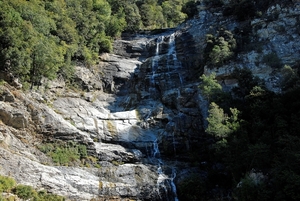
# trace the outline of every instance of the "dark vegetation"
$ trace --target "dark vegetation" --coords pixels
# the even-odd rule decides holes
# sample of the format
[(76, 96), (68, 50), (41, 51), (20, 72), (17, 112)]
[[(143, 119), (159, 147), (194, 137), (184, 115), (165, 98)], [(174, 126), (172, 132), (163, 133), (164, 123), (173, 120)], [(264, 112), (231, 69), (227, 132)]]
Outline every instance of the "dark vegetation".
[(195, 11), (194, 4), (189, 3), (191, 0), (164, 0), (160, 1), (156, 0), (106, 0), (30, 0), (26, 1), (20, 0), (0, 0), (0, 70), (3, 72), (9, 72), (14, 77), (19, 79), (25, 88), (31, 88), (35, 85), (39, 85), (43, 77), (53, 79), (59, 74), (63, 75), (67, 80), (72, 81), (73, 69), (74, 62), (79, 61), (84, 63), (87, 67), (96, 63), (98, 59), (98, 55), (103, 52), (110, 52), (112, 49), (112, 40), (120, 36), (123, 31), (136, 32), (141, 30), (145, 30), (174, 27), (185, 20), (187, 16), (191, 17)]
[[(299, 65), (290, 66), (284, 65), (276, 53), (270, 53), (263, 56), (262, 62), (280, 72), (282, 76), (279, 82), (281, 93), (275, 93), (267, 89), (263, 81), (253, 75), (247, 68), (235, 69), (230, 77), (236, 79), (239, 85), (230, 92), (224, 92), (214, 74), (208, 76), (202, 75), (200, 88), (210, 105), (209, 109), (208, 126), (205, 131), (206, 140), (202, 142), (197, 153), (192, 153), (191, 161), (199, 168), (200, 172), (180, 182), (178, 186), (179, 200), (212, 200), (235, 200), (248, 201), (257, 200), (261, 201), (300, 200), (300, 171), (299, 167), (300, 161), (300, 123), (300, 104)], [(219, 0), (207, 1), (209, 5), (218, 9), (223, 8), (223, 15), (234, 17), (241, 22), (241, 26), (233, 32), (233, 36), (224, 30), (220, 29), (215, 33), (207, 35), (207, 46), (205, 52), (205, 64), (212, 68), (217, 68), (229, 60), (234, 58), (235, 53), (252, 50), (260, 51), (261, 44), (251, 44), (250, 40), (252, 31), (248, 21), (256, 17), (263, 16), (267, 8), (274, 3), (285, 4), (291, 4), (293, 1), (257, 1), (235, 0), (225, 5)], [(237, 46), (232, 46), (233, 40), (235, 40)]]
[[(300, 105), (299, 96), (300, 92), (299, 81), (300, 81), (297, 67), (284, 66), (282, 70), (283, 76), (281, 83), (283, 93), (277, 94), (266, 89), (263, 82), (252, 75), (251, 71), (246, 69), (235, 69), (232, 76), (238, 80), (239, 86), (235, 88), (225, 96), (220, 87), (214, 75), (201, 77), (202, 83), (200, 87), (210, 103), (208, 122), (208, 126), (206, 130), (207, 140), (203, 145), (207, 148), (198, 153), (198, 166), (205, 174), (194, 176), (181, 183), (179, 189), (183, 191), (180, 195), (180, 200), (243, 200), (247, 201), (254, 200), (300, 200), (300, 194), (299, 189), (300, 179), (299, 162), (300, 144)], [(193, 190), (196, 185), (198, 191)]]

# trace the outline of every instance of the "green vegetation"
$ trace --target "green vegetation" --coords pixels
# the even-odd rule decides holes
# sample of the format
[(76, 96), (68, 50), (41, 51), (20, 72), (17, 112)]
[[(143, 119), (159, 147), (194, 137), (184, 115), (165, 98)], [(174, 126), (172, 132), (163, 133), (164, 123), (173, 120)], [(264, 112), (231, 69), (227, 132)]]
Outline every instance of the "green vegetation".
[(73, 142), (57, 142), (55, 143), (48, 143), (40, 145), (39, 148), (42, 152), (51, 157), (54, 163), (58, 165), (64, 165), (66, 166), (74, 164), (81, 163), (80, 160), (84, 161), (88, 158), (87, 149), (85, 145), (78, 144)]
[(214, 98), (219, 95), (222, 91), (222, 87), (218, 82), (216, 79), (216, 75), (217, 74), (213, 73), (207, 76), (204, 74), (200, 77), (201, 81), (202, 81), (199, 87), (201, 89), (201, 93), (209, 100), (211, 99), (209, 98)]
[(234, 55), (234, 51), (236, 48), (236, 41), (233, 34), (229, 31), (222, 28), (221, 27), (215, 35), (211, 34), (207, 34), (206, 38), (207, 46), (206, 44), (205, 55), (205, 59), (207, 64), (214, 66), (219, 66), (223, 64), (228, 60)]
[[(263, 0), (265, 1), (255, 0), (250, 1), (244, 0), (230, 0), (230, 3), (226, 5), (224, 10), (223, 13), (225, 16), (230, 15), (234, 15), (239, 21), (243, 21), (252, 19), (254, 16), (258, 16), (262, 14), (262, 12), (265, 12), (266, 10), (272, 3), (280, 2), (282, 1), (276, 0)], [(212, 2), (224, 2), (221, 0), (215, 0)], [(222, 5), (222, 3), (219, 3), (218, 6)]]
[(15, 180), (9, 177), (7, 177), (0, 175), (0, 192), (10, 192), (10, 191), (16, 184)]
[[(266, 88), (261, 80), (253, 76), (250, 70), (246, 69), (235, 69), (232, 75), (240, 84), (231, 91), (226, 100), (221, 101), (216, 97), (210, 104), (208, 120), (208, 126), (206, 129), (206, 138), (198, 152), (199, 159), (193, 158), (193, 163), (198, 165), (200, 169), (205, 171), (208, 174), (182, 183), (182, 187), (187, 192), (181, 192), (179, 186), (179, 198), (189, 198), (196, 201), (200, 196), (200, 200), (218, 200), (222, 197), (229, 195), (236, 200), (300, 200), (300, 194), (299, 190), (300, 186), (299, 156), (300, 150), (299, 146), (300, 140), (300, 128), (299, 124), (300, 118), (300, 101), (299, 75), (296, 67), (285, 66), (281, 70), (282, 76), (281, 85), (283, 93), (276, 94)], [(213, 75), (206, 84), (212, 86), (218, 86)], [(209, 76), (202, 76), (201, 80), (208, 79)], [(200, 189), (197, 192), (193, 191), (194, 186)], [(201, 164), (201, 161), (206, 161), (205, 165)], [(204, 91), (206, 94), (204, 86), (200, 86)], [(208, 90), (209, 94), (214, 90)]]
[(112, 14), (116, 16), (125, 16), (126, 26), (124, 30), (134, 32), (140, 30), (148, 30), (164, 28), (172, 27), (176, 26), (187, 18), (187, 13), (190, 17), (197, 12), (191, 9), (192, 5), (195, 5), (195, 2), (191, 0), (128, 0), (108, 0), (111, 6), (112, 10)]
[[(64, 201), (65, 199), (64, 197), (52, 194), (49, 194), (45, 191), (38, 191), (38, 192), (30, 186), (24, 185), (16, 185), (16, 181), (12, 178), (0, 175), (0, 193), (5, 192), (12, 193), (16, 195), (20, 198), (26, 200), (31, 199), (29, 200), (38, 201)], [(0, 195), (0, 201), (10, 201), (16, 200), (15, 196), (13, 195), (4, 196)]]
[[(173, 27), (184, 21), (187, 16), (182, 10), (183, 6), (192, 0), (165, 0), (161, 1), (155, 0), (149, 0), (145, 1), (137, 0), (30, 0), (26, 1), (20, 0), (0, 0), (0, 28), (0, 70), (5, 70), (10, 72), (21, 81), (26, 88), (33, 88), (34, 85), (40, 85), (40, 81), (44, 77), (51, 79), (55, 78), (58, 73), (68, 79), (72, 79), (74, 61), (82, 61), (86, 66), (90, 66), (96, 63), (99, 53), (112, 51), (112, 42), (114, 38), (119, 37), (124, 30), (134, 32), (144, 29), (151, 29)], [(191, 10), (190, 3), (185, 9), (191, 17), (195, 11)]]
[(100, 168), (100, 166), (98, 163), (98, 158), (88, 155), (87, 149), (86, 145), (80, 144), (71, 141), (65, 142), (61, 141), (57, 141), (55, 142), (49, 143), (45, 143), (38, 146), (39, 149), (48, 156), (51, 157), (52, 161), (57, 165), (68, 166), (78, 166), (93, 167)]
[(240, 126), (240, 125), (238, 117), (239, 111), (235, 108), (230, 108), (231, 116), (228, 116), (228, 115), (224, 113), (223, 109), (219, 107), (216, 103), (212, 102), (211, 101), (209, 112), (209, 117), (207, 118), (208, 124), (208, 128), (207, 126), (206, 132), (211, 135), (216, 139), (216, 144), (213, 146), (217, 149), (218, 149), (223, 146), (226, 146), (227, 142), (227, 138), (228, 138), (230, 134), (238, 130)]
[(299, 85), (299, 75), (297, 74), (297, 70), (294, 69), (287, 65), (285, 65), (281, 70), (282, 77), (280, 82), (281, 86), (282, 89), (285, 90), (293, 89)]
[(196, 174), (192, 175), (183, 179), (179, 184), (178, 189), (178, 193), (183, 196), (180, 197), (181, 200), (196, 201), (206, 201), (206, 198), (202, 196), (204, 195), (207, 189), (207, 187), (202, 179), (200, 175), (199, 175)]

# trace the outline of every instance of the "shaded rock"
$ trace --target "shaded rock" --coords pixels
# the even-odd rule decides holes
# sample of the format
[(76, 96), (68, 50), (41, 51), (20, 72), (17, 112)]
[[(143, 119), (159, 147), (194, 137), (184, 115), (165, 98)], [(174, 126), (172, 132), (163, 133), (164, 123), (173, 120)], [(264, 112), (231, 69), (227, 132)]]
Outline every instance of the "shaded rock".
[(0, 118), (2, 121), (4, 123), (9, 126), (11, 126), (15, 128), (25, 128), (28, 126), (28, 122), (29, 114), (25, 111), (20, 110), (19, 108), (15, 108), (8, 104), (4, 102), (0, 102)]
[(1, 93), (0, 91), (1, 95), (0, 93), (0, 101), (9, 102), (14, 102), (15, 100), (15, 98), (13, 94), (7, 89), (3, 87), (3, 89), (0, 89)]
[[(149, 170), (147, 166), (143, 165), (124, 164), (124, 165), (115, 166), (111, 167), (102, 167), (99, 173), (100, 183), (99, 187), (100, 189), (100, 194), (107, 195), (118, 195), (122, 197), (128, 197), (132, 196), (143, 199), (149, 199), (149, 197), (153, 197), (157, 199), (158, 195), (157, 193), (159, 186), (157, 189), (156, 182), (157, 174)], [(142, 192), (145, 195), (141, 196)], [(108, 174), (111, 176), (107, 177), (107, 175)], [(154, 193), (154, 196), (150, 195)]]
[(88, 91), (97, 90), (103, 90), (102, 85), (102, 83), (100, 79), (100, 70), (95, 67), (94, 69), (90, 69), (85, 66), (81, 65), (77, 65), (75, 68), (76, 74), (75, 72), (76, 77), (75, 78), (76, 82), (80, 84), (80, 87), (84, 90)]
[(123, 163), (133, 163), (141, 160), (142, 156), (143, 156), (142, 152), (137, 149), (128, 149), (123, 147), (123, 146), (115, 144), (109, 144), (105, 143), (101, 142), (103, 143), (95, 143), (96, 152), (97, 152), (99, 160), (104, 161), (114, 162), (122, 164)]

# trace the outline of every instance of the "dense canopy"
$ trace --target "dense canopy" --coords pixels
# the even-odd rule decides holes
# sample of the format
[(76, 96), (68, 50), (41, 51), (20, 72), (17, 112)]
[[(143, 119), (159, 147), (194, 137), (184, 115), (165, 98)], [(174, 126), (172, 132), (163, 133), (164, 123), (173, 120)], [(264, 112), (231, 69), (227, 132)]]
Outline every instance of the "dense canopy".
[(53, 78), (59, 73), (70, 79), (72, 75), (72, 61), (81, 60), (88, 66), (96, 62), (99, 53), (112, 51), (112, 40), (120, 36), (123, 31), (135, 32), (144, 29), (151, 29), (173, 27), (185, 20), (187, 15), (180, 11), (189, 0), (175, 0), (171, 1), (167, 0), (163, 1), (153, 0), (142, 1), (134, 0), (27, 0), (0, 0), (0, 69), (11, 72), (14, 76), (19, 78), (25, 86), (40, 84), (39, 83), (42, 77)]

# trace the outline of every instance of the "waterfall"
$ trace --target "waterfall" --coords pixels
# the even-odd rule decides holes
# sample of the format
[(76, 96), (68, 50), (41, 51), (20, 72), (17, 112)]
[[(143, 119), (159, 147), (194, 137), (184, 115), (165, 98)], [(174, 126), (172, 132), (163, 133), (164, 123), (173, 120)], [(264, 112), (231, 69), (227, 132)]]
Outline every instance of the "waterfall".
[(177, 58), (176, 46), (175, 37), (175, 33), (172, 33), (169, 38), (169, 44), (167, 56), (167, 65), (169, 70), (169, 65), (172, 64), (175, 68), (179, 68), (181, 67), (181, 63)]
[[(177, 58), (175, 38), (175, 33), (173, 33), (168, 36), (159, 36), (155, 39), (155, 51), (150, 64), (152, 72), (149, 75), (150, 84), (149, 91), (150, 94), (154, 100), (157, 98), (158, 92), (158, 85), (163, 89), (162, 93), (169, 89), (166, 85), (170, 85), (171, 81), (175, 78), (176, 82), (176, 86), (180, 86), (177, 88), (178, 96), (179, 97), (181, 96), (180, 92), (180, 88), (183, 82), (183, 79), (178, 71), (181, 65)], [(156, 170), (158, 175), (157, 182), (157, 192), (161, 199), (163, 200), (167, 199), (169, 201), (179, 201), (177, 195), (176, 186), (174, 181), (176, 177), (176, 170), (172, 166), (172, 172), (166, 171), (171, 169), (168, 165), (163, 162), (159, 148), (159, 140), (157, 135), (153, 133), (153, 137), (151, 141), (151, 150), (149, 155), (148, 153), (149, 161), (150, 163), (156, 166)], [(176, 144), (175, 133), (173, 133), (173, 143), (174, 153), (176, 153)], [(146, 116), (145, 121), (151, 118), (152, 113), (150, 111)], [(164, 75), (165, 80), (159, 80), (162, 76), (160, 75)], [(173, 83), (171, 87), (175, 87)], [(166, 172), (170, 172), (167, 176)]]
[[(177, 196), (177, 190), (174, 180), (176, 177), (176, 170), (173, 166), (172, 168), (172, 172), (170, 177), (169, 177), (164, 173), (163, 168), (164, 163), (160, 157), (160, 153), (158, 143), (158, 139), (156, 138), (152, 143), (153, 150), (152, 152), (151, 159), (153, 163), (157, 165), (157, 169), (158, 177), (157, 181), (158, 191), (159, 196), (162, 198), (160, 194), (159, 189), (163, 189), (166, 196), (171, 195), (171, 198), (167, 197), (169, 201), (179, 201), (178, 197)], [(167, 183), (170, 187), (170, 190), (173, 192), (168, 192), (168, 189), (166, 185)]]
[(155, 54), (152, 60), (151, 66), (152, 74), (150, 78), (150, 88), (149, 90), (151, 95), (156, 96), (155, 79), (157, 69), (159, 64), (160, 56), (159, 57), (160, 51), (160, 46), (163, 42), (164, 40), (164, 36), (160, 36), (159, 38), (158, 36), (156, 43)]
[(178, 197), (177, 196), (177, 191), (176, 186), (174, 182), (174, 180), (176, 177), (176, 170), (173, 166), (172, 171), (172, 176), (170, 180), (172, 189), (173, 197), (174, 195), (174, 201), (179, 201)]
[(158, 145), (158, 139), (156, 138), (153, 142), (152, 147), (153, 145), (152, 162), (153, 160), (155, 164), (156, 162), (157, 168), (158, 178), (157, 180), (158, 192), (157, 192), (160, 197), (161, 197), (161, 193), (159, 191), (160, 187), (162, 187), (164, 191), (164, 192), (167, 196), (168, 191), (166, 185), (165, 186), (165, 182), (167, 178), (167, 177), (163, 172), (162, 167), (163, 163), (160, 157), (160, 153)]

